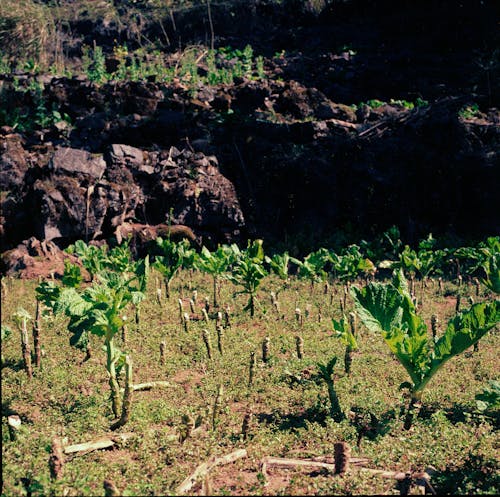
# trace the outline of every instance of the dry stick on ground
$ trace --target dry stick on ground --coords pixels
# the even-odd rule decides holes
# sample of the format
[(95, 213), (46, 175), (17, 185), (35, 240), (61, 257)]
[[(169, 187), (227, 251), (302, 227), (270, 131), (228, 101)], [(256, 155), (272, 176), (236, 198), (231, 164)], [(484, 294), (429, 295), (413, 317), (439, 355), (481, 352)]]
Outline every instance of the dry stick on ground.
[[(132, 386), (132, 390), (133, 392), (142, 391), (146, 391), (159, 387), (170, 387), (171, 385), (169, 382), (165, 381), (150, 381), (152, 382), (148, 382), (137, 384), (133, 384)], [(123, 389), (120, 390), (123, 391)]]
[[(319, 470), (324, 469), (337, 475), (337, 464), (328, 463), (319, 461), (287, 458), (280, 458), (268, 456), (262, 459), (261, 464), (261, 471), (265, 478), (267, 478), (267, 469), (274, 467), (292, 469), (298, 469)], [(398, 481), (402, 481), (408, 478), (407, 473), (403, 472), (380, 470), (363, 467), (369, 460), (366, 458), (351, 458), (349, 460), (349, 464), (351, 468), (355, 468), (360, 471), (385, 478), (393, 479)], [(411, 478), (415, 481), (417, 485), (426, 487), (432, 494), (436, 494), (429, 481), (433, 470), (427, 469), (423, 472), (411, 473)]]
[(35, 319), (32, 330), (33, 336), (35, 357), (34, 358), (35, 362), (35, 366), (40, 367), (41, 361), (41, 343), (40, 338), (42, 329), (41, 318), (41, 308), (42, 304), (38, 299), (36, 302), (36, 310)]
[(102, 437), (89, 442), (79, 444), (69, 445), (64, 446), (64, 454), (73, 454), (81, 452), (85, 453), (85, 454), (96, 450), (105, 449), (118, 445), (127, 441), (136, 436), (134, 433), (120, 433), (120, 434), (109, 436), (111, 437)]
[(189, 492), (200, 478), (204, 478), (210, 471), (214, 467), (221, 465), (229, 464), (247, 456), (247, 451), (244, 449), (239, 449), (224, 456), (210, 458), (207, 462), (203, 463), (197, 467), (193, 473), (183, 481), (181, 485), (176, 490), (176, 494), (185, 494)]

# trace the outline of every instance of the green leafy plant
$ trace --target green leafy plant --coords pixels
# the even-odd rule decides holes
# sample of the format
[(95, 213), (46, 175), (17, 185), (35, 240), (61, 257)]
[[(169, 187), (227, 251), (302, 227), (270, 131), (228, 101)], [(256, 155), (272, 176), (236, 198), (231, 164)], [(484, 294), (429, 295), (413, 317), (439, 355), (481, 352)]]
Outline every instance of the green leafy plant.
[(83, 240), (78, 240), (64, 251), (69, 254), (73, 254), (78, 256), (83, 266), (90, 274), (92, 281), (96, 275), (106, 267), (107, 251), (107, 247), (106, 245), (99, 247), (86, 244)]
[(342, 421), (345, 417), (341, 408), (335, 386), (334, 373), (334, 368), (337, 361), (337, 357), (334, 357), (326, 363), (317, 363), (318, 371), (318, 376), (326, 383), (328, 391), (328, 395), (330, 403), (330, 414), (333, 420), (337, 422)]
[(251, 243), (249, 241), (247, 250), (242, 252), (235, 264), (231, 274), (229, 275), (229, 279), (236, 284), (244, 288), (236, 293), (249, 295), (248, 303), (243, 310), (250, 310), (250, 315), (253, 319), (255, 313), (256, 293), (262, 279), (268, 274), (263, 265), (264, 255), (262, 244), (262, 240), (256, 240)]
[(290, 258), (291, 261), (298, 266), (298, 276), (301, 278), (308, 279), (311, 284), (311, 290), (313, 287), (315, 282), (325, 281), (328, 275), (327, 271), (325, 269), (326, 265), (331, 261), (331, 256), (329, 251), (325, 248), (321, 248), (316, 251), (309, 254), (301, 261), (295, 258)]
[(94, 45), (93, 49), (87, 46), (82, 47), (82, 59), (83, 69), (90, 81), (98, 83), (104, 83), (108, 78), (108, 74), (106, 70), (105, 57), (102, 49), (100, 46)]
[(496, 380), (490, 380), (488, 386), (481, 392), (475, 395), (476, 404), (479, 411), (484, 412), (492, 412), (500, 410), (500, 381)]
[(333, 328), (336, 333), (335, 337), (339, 338), (346, 347), (344, 365), (346, 374), (350, 374), (350, 367), (352, 362), (352, 358), (351, 354), (358, 349), (358, 344), (355, 336), (353, 332), (351, 325), (344, 314), (341, 319), (338, 321), (333, 318), (332, 319)]
[(478, 104), (474, 103), (474, 104), (463, 106), (459, 111), (459, 117), (463, 119), (472, 119), (479, 116), (480, 112)]
[(55, 313), (62, 313), (69, 317), (68, 329), (71, 334), (70, 344), (79, 348), (85, 348), (88, 342), (89, 333), (103, 338), (106, 351), (106, 369), (108, 373), (111, 393), (112, 409), (115, 418), (121, 418), (122, 412), (122, 401), (117, 376), (117, 370), (125, 364), (125, 355), (116, 346), (114, 342), (115, 335), (120, 332), (122, 327), (126, 321), (124, 314), (129, 304), (137, 304), (144, 299), (144, 294), (136, 289), (132, 284), (136, 277), (128, 278), (125, 274), (108, 271), (99, 274), (93, 284), (80, 292), (71, 287), (62, 289), (59, 297), (55, 303), (54, 308)]
[(170, 238), (163, 239), (159, 236), (156, 240), (157, 246), (162, 250), (163, 255), (156, 256), (153, 265), (162, 275), (165, 281), (166, 297), (170, 299), (171, 282), (182, 266), (184, 261), (188, 256), (186, 251), (189, 247), (189, 242), (185, 240), (178, 243), (173, 242)]
[[(423, 321), (416, 313), (403, 272), (399, 270), (395, 275), (391, 284), (372, 283), (361, 289), (355, 287), (351, 289), (357, 312), (365, 326), (370, 330), (381, 333), (388, 346), (409, 374), (412, 383), (405, 383), (404, 387), (409, 388), (411, 395), (410, 412), (415, 404), (421, 401), (423, 392), (428, 383), (446, 362), (476, 343), (486, 333), (500, 321), (500, 301), (488, 302), (475, 304), (469, 309), (458, 314), (450, 320), (444, 334), (432, 344), (429, 338), (427, 328)], [(406, 429), (411, 426), (412, 419), (410, 415), (405, 424)]]
[(284, 283), (286, 285), (289, 280), (289, 267), (291, 259), (287, 251), (282, 254), (275, 254), (271, 257), (265, 255), (265, 261), (269, 266), (272, 272), (278, 276)]
[(12, 331), (10, 327), (7, 326), (2, 324), (0, 329), (1, 333), (0, 348), (1, 353), (1, 357), (0, 361), (3, 366), (4, 360), (3, 351), (5, 342), (9, 340), (12, 335)]
[(335, 271), (340, 280), (345, 281), (353, 281), (358, 277), (362, 275), (366, 276), (370, 274), (374, 274), (376, 272), (376, 268), (372, 261), (363, 255), (358, 245), (353, 244), (349, 246), (343, 251), (342, 255), (332, 258)]
[(214, 307), (218, 307), (218, 302), (217, 298), (219, 291), (220, 280), (229, 268), (229, 266), (233, 260), (233, 252), (226, 246), (219, 246), (216, 251), (211, 252), (205, 247), (203, 247), (195, 262), (195, 266), (200, 270), (211, 275), (213, 279), (213, 303)]
[(497, 294), (500, 294), (500, 252), (497, 252), (485, 261), (482, 266), (485, 272), (486, 276), (485, 278), (481, 280), (482, 282), (488, 289)]

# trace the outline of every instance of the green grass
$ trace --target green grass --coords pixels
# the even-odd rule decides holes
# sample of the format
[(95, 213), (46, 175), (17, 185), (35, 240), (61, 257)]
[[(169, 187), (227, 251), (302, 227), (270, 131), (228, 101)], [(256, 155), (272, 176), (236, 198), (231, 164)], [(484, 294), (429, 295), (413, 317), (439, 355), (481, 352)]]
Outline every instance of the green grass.
[[(405, 370), (390, 354), (382, 339), (359, 327), (359, 351), (355, 353), (349, 378), (343, 374), (344, 345), (333, 336), (330, 317), (340, 318), (339, 299), (343, 289), (335, 284), (333, 303), (318, 284), (311, 293), (309, 283), (292, 278), (290, 286), (278, 294), (284, 320), (277, 320), (268, 294), (282, 285), (274, 276), (265, 278), (258, 294), (260, 303), (253, 321), (244, 310), (245, 296), (233, 296), (237, 288), (225, 280), (222, 285), (221, 303), (231, 305), (232, 329), (225, 329), (224, 356), (218, 352), (214, 321), (209, 324), (214, 359), (208, 361), (202, 337), (203, 322), (191, 321), (187, 335), (179, 323), (177, 297), (191, 298), (193, 288), (198, 290), (198, 307), (206, 294), (211, 297), (212, 281), (209, 276), (185, 271), (172, 282), (172, 298), (160, 306), (155, 302), (154, 276), (150, 280), (148, 298), (142, 305), (143, 320), (139, 334), (130, 323), (127, 344), (123, 347), (134, 360), (134, 383), (167, 379), (172, 387), (134, 394), (131, 421), (119, 431), (135, 433), (135, 437), (124, 446), (68, 458), (60, 481), (51, 483), (48, 462), (52, 437), (66, 437), (69, 445), (107, 436), (112, 419), (104, 355), (96, 336), (92, 339), (93, 358), (82, 364), (84, 353), (70, 347), (64, 318), (44, 318), (42, 367), (29, 382), (22, 368), (19, 335), (12, 316), (20, 305), (34, 315), (34, 281), (8, 280), (6, 295), (2, 294), (2, 323), (15, 331), (2, 346), (2, 437), (3, 495), (34, 495), (104, 495), (103, 480), (111, 479), (121, 492), (130, 495), (169, 495), (200, 464), (213, 455), (222, 455), (244, 446), (249, 456), (231, 465), (215, 468), (210, 479), (214, 495), (364, 494), (383, 493), (395, 488), (395, 482), (354, 470), (342, 478), (333, 475), (273, 470), (267, 487), (260, 472), (260, 460), (266, 456), (301, 458), (333, 455), (333, 443), (344, 440), (351, 445), (354, 456), (368, 456), (372, 468), (402, 471), (420, 470), (432, 465), (438, 470), (433, 480), (436, 489), (448, 493), (496, 493), (499, 488), (496, 459), (498, 419), (477, 412), (474, 396), (483, 390), (489, 380), (497, 378), (498, 334), (494, 330), (481, 340), (478, 353), (462, 355), (449, 362), (426, 389), (422, 411), (409, 432), (403, 430), (402, 408), (407, 404), (398, 386), (408, 379)], [(364, 421), (374, 415), (379, 422), (361, 437), (359, 424), (349, 418), (337, 424), (330, 419), (326, 384), (314, 380), (317, 362), (327, 362), (335, 354), (338, 358), (335, 384), (343, 412), (356, 411)], [(421, 312), (430, 329), (430, 315), (438, 314), (442, 330), (454, 311), (455, 298), (438, 295), (436, 283), (426, 288)], [(201, 419), (202, 433), (181, 443), (168, 437), (180, 431), (185, 413)], [(17, 440), (9, 441), (6, 415), (18, 413), (23, 421)], [(219, 384), (225, 388), (215, 431), (211, 429), (212, 408)], [(249, 352), (256, 351), (257, 365), (253, 387), (248, 389)], [(254, 414), (247, 440), (241, 438), (242, 420), (248, 409)], [(301, 328), (295, 319), (295, 307), (299, 307), (304, 315), (307, 303), (311, 305), (311, 314)], [(270, 336), (271, 361), (262, 363), (262, 340)], [(304, 339), (304, 359), (296, 359), (295, 336), (299, 333)], [(159, 342), (166, 341), (166, 365), (159, 365)], [(446, 281), (446, 292), (456, 292), (456, 285)], [(323, 322), (317, 323), (318, 305), (322, 309)], [(303, 378), (294, 383), (285, 371)], [(472, 295), (475, 290), (472, 286), (464, 290)], [(488, 296), (473, 297), (476, 302)]]

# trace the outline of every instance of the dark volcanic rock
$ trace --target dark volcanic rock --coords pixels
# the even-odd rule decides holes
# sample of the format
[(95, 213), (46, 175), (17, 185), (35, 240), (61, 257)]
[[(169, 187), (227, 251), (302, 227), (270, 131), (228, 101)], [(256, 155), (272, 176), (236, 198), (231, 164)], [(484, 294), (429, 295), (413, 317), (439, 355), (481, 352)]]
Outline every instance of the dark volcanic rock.
[(9, 191), (22, 185), (26, 171), (28, 170), (28, 164), (26, 158), (26, 153), (23, 147), (23, 140), (21, 136), (17, 134), (9, 133), (5, 136), (0, 136), (0, 189), (4, 191)]
[(66, 174), (87, 177), (98, 180), (102, 177), (106, 168), (106, 163), (101, 156), (94, 157), (89, 153), (83, 150), (68, 148), (61, 148), (56, 150), (49, 164), (49, 168), (61, 176)]

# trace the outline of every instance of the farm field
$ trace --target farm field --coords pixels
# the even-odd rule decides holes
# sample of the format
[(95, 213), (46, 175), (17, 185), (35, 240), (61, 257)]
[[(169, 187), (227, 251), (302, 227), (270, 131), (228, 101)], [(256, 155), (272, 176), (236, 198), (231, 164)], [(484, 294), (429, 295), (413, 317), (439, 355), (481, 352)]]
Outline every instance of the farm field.
[[(346, 294), (344, 283), (329, 276), (330, 284), (292, 277), (285, 281), (274, 274), (265, 276), (256, 292), (255, 316), (251, 318), (246, 296), (236, 293), (242, 288), (221, 277), (218, 308), (213, 307), (213, 277), (196, 269), (181, 269), (170, 284), (170, 299), (166, 299), (162, 273), (152, 268), (145, 290), (146, 299), (141, 303), (139, 329), (135, 326), (133, 305), (126, 308), (126, 335), (117, 332), (115, 344), (133, 360), (133, 384), (155, 381), (168, 382), (150, 390), (133, 392), (129, 421), (113, 431), (109, 381), (106, 370), (106, 355), (101, 336), (90, 335), (90, 355), (69, 345), (68, 318), (50, 313), (41, 319), (41, 363), (30, 380), (24, 370), (18, 328), (14, 317), (20, 306), (34, 317), (37, 282), (4, 277), (2, 288), (2, 327), (12, 330), (7, 340), (2, 337), (2, 410), (7, 415), (18, 415), (22, 423), (18, 429), (7, 428), (7, 417), (2, 418), (3, 495), (117, 495), (157, 495), (182, 495), (181, 484), (202, 463), (234, 453), (235, 462), (222, 461), (185, 492), (194, 495), (295, 495), (404, 494), (404, 483), (367, 469), (414, 474), (426, 470), (431, 476), (427, 493), (464, 494), (495, 494), (498, 490), (498, 410), (481, 409), (476, 398), (498, 377), (499, 330), (494, 328), (481, 339), (477, 350), (471, 347), (445, 364), (429, 383), (410, 429), (404, 427), (408, 404), (408, 391), (399, 387), (410, 378), (378, 333), (370, 330), (356, 318), (356, 341), (359, 348), (352, 352), (350, 374), (344, 371), (346, 344), (336, 336), (332, 322), (355, 310), (353, 294)], [(457, 294), (461, 296), (461, 309), (493, 299), (491, 291), (464, 276), (463, 283), (453, 278), (429, 279), (424, 286), (415, 280), (419, 313), (431, 334), (431, 316), (437, 316), (437, 336), (443, 335), (448, 320), (456, 316)], [(65, 454), (60, 472), (54, 478), (49, 467), (55, 437), (63, 448), (104, 438), (115, 442), (112, 447)], [(347, 442), (353, 462), (345, 474), (333, 474), (334, 443)], [(267, 457), (332, 463), (332, 468), (300, 467), (261, 466)], [(327, 383), (320, 372), (334, 356), (333, 382), (341, 410), (340, 418), (331, 407)], [(202, 332), (207, 329), (211, 345), (210, 360)], [(190, 320), (180, 320), (179, 297)], [(220, 342), (217, 331), (217, 309), (221, 312)], [(124, 369), (118, 375), (119, 385), (126, 385)], [(359, 277), (352, 285), (362, 287), (367, 283)], [(208, 299), (208, 324), (202, 317)], [(298, 351), (297, 336), (303, 340), (303, 350)], [(229, 324), (223, 315), (229, 305)], [(251, 353), (255, 359), (250, 379)], [(197, 299), (192, 310), (189, 299)], [(410, 491), (416, 492), (414, 477)], [(30, 334), (33, 320), (27, 321)]]
[(500, 316), (500, 44), (497, 1), (481, 0), (402, 2), (398, 0), (0, 0), (0, 220), (2, 471), (0, 497), (215, 495), (499, 495), (500, 376), (498, 368)]

